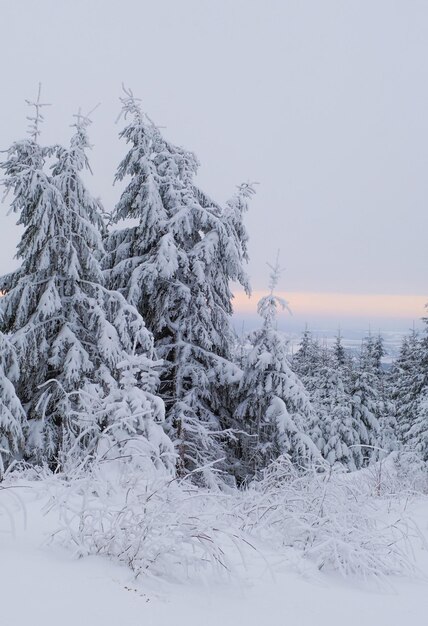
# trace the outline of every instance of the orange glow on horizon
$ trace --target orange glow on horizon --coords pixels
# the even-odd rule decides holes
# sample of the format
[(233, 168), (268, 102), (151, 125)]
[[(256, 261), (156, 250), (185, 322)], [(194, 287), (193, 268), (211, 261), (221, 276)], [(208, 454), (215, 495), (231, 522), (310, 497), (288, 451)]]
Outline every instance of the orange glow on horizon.
[[(312, 315), (330, 317), (357, 317), (419, 319), (426, 314), (425, 306), (428, 301), (428, 296), (412, 295), (323, 293), (309, 292), (277, 292), (279, 296), (287, 300), (293, 314), (297, 316)], [(258, 300), (268, 292), (265, 291), (254, 291), (250, 299), (244, 292), (236, 292), (234, 300), (234, 312), (244, 314), (256, 313)]]

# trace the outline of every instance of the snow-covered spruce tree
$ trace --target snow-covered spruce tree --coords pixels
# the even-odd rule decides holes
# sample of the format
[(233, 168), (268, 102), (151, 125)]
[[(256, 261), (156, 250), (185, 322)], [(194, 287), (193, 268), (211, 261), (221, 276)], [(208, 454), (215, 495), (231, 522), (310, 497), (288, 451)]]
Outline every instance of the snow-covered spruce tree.
[(343, 382), (345, 394), (349, 399), (350, 395), (353, 377), (353, 372), (355, 368), (355, 360), (352, 354), (346, 350), (343, 344), (343, 340), (340, 329), (339, 329), (333, 345), (331, 349), (332, 351), (332, 357), (340, 371), (340, 376)]
[(398, 414), (399, 424), (406, 449), (412, 452), (416, 452), (424, 461), (428, 461), (428, 316), (422, 319), (425, 323), (424, 336), (418, 341), (415, 331), (409, 339), (405, 353), (401, 355), (402, 378), (398, 382), (401, 394)]
[(373, 353), (379, 400), (379, 421), (380, 433), (378, 443), (379, 449), (378, 456), (381, 459), (390, 453), (399, 449), (400, 445), (399, 438), (399, 433), (396, 410), (396, 404), (393, 395), (394, 384), (392, 379), (391, 372), (387, 372), (382, 365), (382, 358), (387, 354), (384, 345), (383, 339), (380, 334), (374, 339), (373, 346)]
[(317, 422), (323, 436), (317, 436), (317, 444), (324, 458), (332, 465), (339, 463), (347, 469), (353, 470), (361, 466), (362, 462), (360, 443), (355, 421), (352, 415), (349, 389), (352, 369), (350, 359), (346, 354), (339, 331), (332, 349), (325, 345), (321, 346), (319, 341), (313, 338), (312, 333), (306, 328), (301, 340), (299, 349), (293, 357), (292, 363), (293, 369), (302, 381), (309, 395), (312, 406), (317, 418)]
[(341, 349), (340, 334), (332, 350), (326, 346), (322, 348), (318, 374), (315, 380), (314, 389), (311, 395), (311, 400), (322, 430), (322, 445), (321, 452), (324, 458), (332, 465), (339, 463), (345, 468), (352, 471), (356, 469), (362, 465), (362, 455), (357, 424), (352, 414), (350, 398), (346, 388), (346, 379), (347, 375), (345, 354)]
[(372, 341), (370, 337), (364, 340), (361, 347), (361, 351), (356, 365), (352, 372), (351, 391), (351, 401), (352, 417), (356, 424), (358, 431), (362, 456), (362, 466), (368, 465), (372, 459), (377, 458), (378, 454), (380, 427), (379, 419), (380, 417), (380, 401), (378, 380), (376, 366), (376, 359), (373, 358)]
[(316, 440), (322, 455), (332, 466), (339, 463), (346, 469), (353, 470), (361, 466), (362, 462), (362, 457), (357, 425), (352, 415), (349, 387), (351, 375), (351, 362), (344, 349), (339, 331), (333, 347), (325, 345), (321, 346), (318, 340), (314, 340), (311, 333), (306, 329), (303, 334), (300, 347), (293, 358), (293, 369), (299, 376), (308, 392), (313, 409), (317, 417), (317, 423), (323, 435)]
[(378, 374), (383, 374), (382, 363), (382, 359), (386, 354), (386, 350), (384, 344), (384, 340), (380, 332), (376, 337), (372, 338), (370, 336), (371, 342), (371, 355), (373, 366)]
[[(2, 331), (15, 334), (11, 336), (12, 343), (18, 350), (16, 355), (19, 374), (15, 380), (16, 393), (31, 419), (32, 413), (32, 404), (36, 404), (39, 396), (38, 385), (46, 381), (42, 373), (45, 366), (44, 352), (46, 344), (45, 337), (45, 317), (50, 305), (50, 298), (47, 263), (48, 250), (45, 249), (44, 243), (48, 244), (49, 240), (50, 219), (55, 212), (56, 206), (61, 204), (60, 194), (43, 171), (46, 158), (52, 155), (54, 148), (43, 148), (37, 143), (41, 118), (38, 100), (35, 104), (36, 112), (33, 125), (30, 129), (30, 138), (13, 143), (8, 152), (6, 161), (0, 164), (5, 173), (3, 183), (7, 193), (13, 193), (14, 197), (11, 204), (11, 209), (19, 214), (18, 224), (22, 225), (25, 229), (17, 250), (17, 257), (23, 260), (19, 269), (0, 279), (0, 287), (5, 295), (0, 300), (0, 320)], [(40, 241), (42, 231), (47, 242)]]
[(312, 333), (306, 326), (301, 338), (298, 349), (293, 355), (291, 362), (292, 368), (304, 385), (310, 396), (317, 387), (317, 378), (321, 364), (321, 347), (319, 341), (313, 337)]
[(103, 424), (102, 437), (98, 446), (98, 457), (111, 460), (119, 458), (132, 460), (132, 470), (139, 469), (143, 471), (145, 476), (149, 476), (152, 469), (162, 471), (166, 469), (172, 474), (175, 469), (175, 455), (172, 443), (162, 427), (165, 417), (165, 407), (162, 399), (152, 392), (159, 385), (158, 374), (153, 366), (160, 365), (147, 357), (130, 353), (126, 355), (126, 359), (116, 364), (120, 376), (119, 385), (110, 385), (108, 394), (92, 408), (97, 420)]
[(130, 92), (123, 99), (123, 112), (128, 123), (121, 135), (131, 147), (119, 166), (116, 179), (120, 181), (129, 176), (129, 181), (116, 208), (115, 221), (133, 218), (139, 220), (136, 226), (112, 232), (107, 243), (108, 252), (105, 263), (110, 287), (119, 290), (141, 313), (154, 336), (157, 355), (164, 360), (160, 391), (166, 405), (167, 431), (175, 443), (178, 456), (178, 470), (181, 475), (226, 456), (221, 442), (230, 426), (228, 407), (230, 385), (239, 378), (239, 369), (230, 362), (233, 334), (230, 321), (232, 311), (230, 281), (239, 281), (248, 291), (248, 282), (242, 267), (246, 256), (246, 233), (241, 221), (253, 188), (243, 185), (224, 209), (211, 201), (193, 182), (199, 165), (194, 155), (167, 142), (141, 110), (138, 102)]
[(373, 337), (369, 332), (369, 336), (365, 338), (363, 346), (363, 352), (366, 370), (370, 373), (377, 404), (376, 413), (379, 423), (379, 432), (376, 447), (373, 451), (372, 460), (383, 457), (392, 451), (396, 450), (398, 445), (397, 422), (395, 414), (395, 410), (390, 383), (390, 378), (387, 374), (382, 365), (382, 360), (386, 353), (383, 337), (379, 334)]
[(394, 402), (398, 436), (401, 443), (406, 443), (408, 433), (418, 412), (419, 399), (423, 396), (424, 389), (428, 387), (428, 371), (424, 356), (423, 344), (417, 331), (413, 331), (409, 336), (403, 337), (400, 353), (392, 368), (390, 377), (391, 395)]
[(428, 462), (428, 389), (425, 388), (421, 394), (416, 409), (411, 425), (405, 436), (406, 450), (417, 453), (417, 454), (423, 461)]
[[(20, 375), (16, 384), (17, 393), (27, 412), (29, 434), (26, 449), (27, 457), (55, 465), (76, 446), (91, 451), (104, 432), (114, 433), (112, 422), (115, 412), (107, 412), (104, 399), (117, 391), (122, 365), (132, 355), (140, 357), (139, 386), (147, 392), (146, 416), (154, 421), (159, 416), (158, 401), (152, 396), (157, 379), (151, 368), (152, 338), (136, 309), (127, 303), (121, 294), (106, 289), (103, 285), (103, 276), (99, 263), (103, 253), (100, 231), (102, 225), (98, 210), (98, 203), (91, 198), (80, 177), (80, 171), (88, 165), (85, 149), (89, 146), (86, 131), (89, 120), (79, 115), (76, 119), (75, 130), (69, 149), (56, 148), (56, 159), (50, 176), (43, 171), (44, 153), (34, 140), (14, 143), (3, 166), (6, 174), (5, 187), (14, 193), (12, 209), (20, 214), (20, 221), (25, 230), (17, 252), (23, 263), (18, 271), (8, 277), (5, 295), (1, 302), (4, 328), (11, 333), (20, 368)], [(167, 466), (171, 466), (171, 453), (167, 459), (163, 447), (157, 451)], [(32, 159), (24, 158), (30, 152)]]
[(258, 302), (258, 312), (264, 321), (262, 327), (249, 336), (253, 348), (245, 356), (243, 374), (240, 383), (240, 403), (236, 409), (235, 418), (241, 429), (250, 436), (240, 437), (241, 459), (241, 466), (236, 469), (238, 479), (244, 480), (246, 476), (253, 476), (281, 455), (289, 455), (295, 465), (304, 465), (320, 456), (316, 443), (320, 436), (315, 415), (305, 388), (297, 376), (291, 369), (288, 357), (288, 343), (284, 334), (276, 329), (276, 317), (278, 309), (287, 308), (287, 302), (275, 295), (274, 290), (278, 283), (280, 270), (278, 262), (271, 268), (270, 293)]
[(339, 329), (332, 349), (334, 358), (336, 362), (340, 367), (344, 367), (348, 362), (348, 360), (345, 348), (343, 345), (341, 333)]
[(23, 445), (23, 427), (25, 423), (25, 415), (21, 404), (15, 392), (14, 383), (19, 378), (19, 370), (14, 350), (7, 339), (4, 334), (0, 332), (0, 480), (11, 460), (21, 453)]

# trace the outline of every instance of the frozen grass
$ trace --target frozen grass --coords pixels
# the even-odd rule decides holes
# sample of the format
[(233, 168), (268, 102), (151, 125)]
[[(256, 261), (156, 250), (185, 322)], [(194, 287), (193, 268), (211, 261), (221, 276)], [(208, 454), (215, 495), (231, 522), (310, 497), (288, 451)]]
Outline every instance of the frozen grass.
[(0, 484), (0, 534), (9, 533), (15, 536), (15, 534), (17, 520), (26, 527), (27, 522), (25, 505), (19, 494), (19, 490), (16, 486)]
[(378, 476), (372, 470), (352, 475), (331, 472), (319, 467), (305, 472), (296, 471), (287, 458), (281, 458), (264, 473), (263, 477), (243, 490), (210, 490), (195, 486), (190, 479), (177, 480), (157, 474), (147, 477), (134, 470), (132, 464), (124, 462), (94, 463), (89, 470), (66, 477), (53, 477), (44, 482), (50, 487), (51, 506), (59, 508), (61, 524), (54, 537), (79, 555), (102, 554), (127, 565), (137, 577), (152, 576), (168, 580), (193, 580), (206, 571), (218, 577), (241, 575), (249, 551), (255, 551), (263, 558), (272, 552), (287, 559), (291, 551), (324, 571), (336, 572), (343, 576), (386, 583), (389, 575), (415, 574), (412, 546), (415, 539), (423, 541), (416, 525), (405, 512), (408, 497), (392, 496), (392, 475), (397, 482), (397, 469), (383, 473), (384, 491), (380, 494)]
[(212, 569), (218, 576), (229, 575), (234, 568), (231, 550), (239, 551), (239, 543), (243, 541), (242, 533), (230, 523), (227, 513), (227, 503), (231, 496), (200, 489), (187, 480), (179, 481), (165, 477), (152, 477), (149, 481), (137, 473), (126, 471), (106, 473), (103, 466), (92, 469), (88, 477), (66, 483), (51, 483), (52, 502), (60, 507), (62, 527), (58, 531), (57, 536), (79, 554), (104, 554), (128, 565), (137, 576), (144, 574), (174, 580), (192, 579), (198, 576), (201, 570)]
[(338, 572), (344, 577), (355, 576), (359, 578), (385, 580), (386, 576), (396, 574), (415, 574), (411, 538), (422, 538), (416, 525), (406, 513), (406, 499), (380, 498), (373, 494), (373, 487), (370, 483), (371, 475), (367, 472), (363, 478), (316, 468), (302, 472), (297, 471), (286, 458), (281, 458), (268, 469), (261, 480), (251, 485), (244, 495), (240, 513), (246, 530), (261, 537), (279, 550), (284, 547), (292, 547), (299, 550), (303, 557), (311, 560), (319, 570), (325, 569)]

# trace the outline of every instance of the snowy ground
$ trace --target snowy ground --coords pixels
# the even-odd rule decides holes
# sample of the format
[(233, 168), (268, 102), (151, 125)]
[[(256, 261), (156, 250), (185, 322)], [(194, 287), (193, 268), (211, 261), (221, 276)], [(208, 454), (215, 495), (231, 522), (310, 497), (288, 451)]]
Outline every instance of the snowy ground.
[[(269, 556), (269, 566), (260, 557), (250, 553), (247, 570), (242, 581), (217, 582), (210, 580), (191, 585), (181, 585), (151, 580), (136, 583), (126, 567), (114, 564), (104, 557), (75, 558), (71, 553), (47, 541), (57, 522), (55, 512), (42, 513), (47, 500), (39, 483), (21, 484), (0, 492), (1, 522), (0, 549), (2, 554), (0, 573), (1, 623), (16, 626), (31, 624), (35, 626), (74, 626), (78, 624), (96, 626), (182, 626), (230, 626), (241, 623), (246, 626), (275, 625), (323, 626), (356, 625), (396, 626), (406, 624), (414, 626), (426, 624), (428, 612), (428, 554), (419, 541), (415, 544), (415, 556), (420, 575), (416, 578), (390, 578), (390, 588), (377, 588), (374, 583), (367, 585), (314, 571), (309, 564), (302, 567), (301, 560), (281, 562), (273, 555)], [(420, 499), (411, 504), (411, 515), (428, 538), (428, 500)], [(19, 495), (22, 507), (14, 499), (15, 494)]]

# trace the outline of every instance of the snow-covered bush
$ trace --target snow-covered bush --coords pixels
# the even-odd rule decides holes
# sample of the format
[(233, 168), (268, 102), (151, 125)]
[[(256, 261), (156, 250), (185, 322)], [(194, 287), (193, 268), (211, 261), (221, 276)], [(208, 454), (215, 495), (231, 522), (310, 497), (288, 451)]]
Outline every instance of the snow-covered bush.
[(3, 483), (0, 487), (0, 534), (10, 533), (14, 536), (18, 520), (25, 526), (26, 524), (26, 509), (24, 503), (16, 489), (12, 489), (9, 485), (5, 486)]
[(61, 525), (56, 534), (60, 541), (73, 548), (79, 556), (94, 554), (106, 555), (129, 566), (136, 576), (145, 575), (180, 581), (197, 578), (206, 570), (221, 576), (229, 576), (242, 561), (240, 554), (242, 549), (250, 549), (235, 520), (230, 521), (231, 495), (220, 491), (211, 491), (196, 487), (190, 476), (180, 479), (172, 478), (165, 473), (155, 472), (148, 476), (134, 471), (131, 464), (118, 461), (94, 464), (79, 475), (75, 475), (72, 480), (62, 481), (54, 478), (50, 481), (52, 504), (59, 507), (61, 514)]
[(102, 554), (128, 565), (137, 576), (148, 575), (180, 580), (191, 579), (205, 571), (219, 575), (236, 574), (242, 569), (247, 552), (253, 548), (265, 558), (274, 551), (276, 556), (313, 563), (319, 570), (336, 572), (345, 577), (354, 576), (363, 579), (382, 579), (388, 575), (414, 572), (410, 542), (410, 535), (419, 533), (396, 501), (371, 496), (365, 484), (349, 474), (333, 472), (330, 468), (320, 467), (298, 472), (288, 458), (283, 456), (270, 466), (261, 479), (244, 490), (215, 490), (198, 487), (189, 478), (173, 479), (158, 472), (148, 476), (134, 470), (132, 464), (121, 460), (96, 463), (87, 471), (64, 480), (52, 479), (52, 504), (60, 508), (62, 524), (56, 536), (79, 555)]
[(296, 469), (287, 457), (281, 457), (270, 466), (260, 481), (251, 485), (245, 495), (241, 515), (245, 522), (244, 529), (278, 548), (293, 547), (301, 551), (302, 555), (315, 563), (318, 569), (336, 571), (345, 576), (357, 576), (363, 578), (380, 578), (387, 575), (413, 571), (409, 537), (410, 532), (417, 532), (400, 508), (371, 497), (364, 486), (357, 480), (352, 480), (352, 475), (333, 471), (327, 467), (316, 467), (304, 471)]
[(428, 493), (428, 464), (416, 451), (403, 449), (392, 453), (367, 468), (366, 474), (369, 478), (367, 484), (371, 485), (371, 493), (378, 496), (394, 498), (401, 497), (410, 497)]

